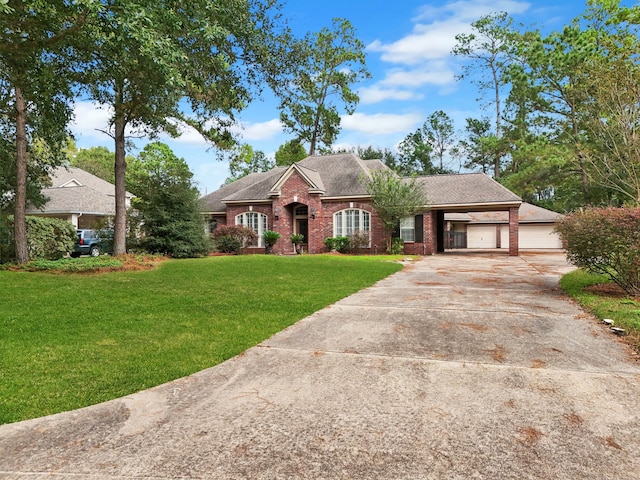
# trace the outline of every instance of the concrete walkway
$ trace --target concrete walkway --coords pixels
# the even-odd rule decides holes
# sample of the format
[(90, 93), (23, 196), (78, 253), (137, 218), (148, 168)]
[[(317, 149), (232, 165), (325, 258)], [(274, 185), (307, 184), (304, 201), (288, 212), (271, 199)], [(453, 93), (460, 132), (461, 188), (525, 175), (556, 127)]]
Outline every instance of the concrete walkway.
[(558, 275), (571, 269), (560, 254), (486, 255), (446, 255), (427, 257), (371, 287), (313, 315), (230, 361), (192, 376), (133, 395), (85, 409), (0, 427), (0, 479), (294, 479), (640, 479), (640, 363), (604, 326), (572, 304), (557, 288)]

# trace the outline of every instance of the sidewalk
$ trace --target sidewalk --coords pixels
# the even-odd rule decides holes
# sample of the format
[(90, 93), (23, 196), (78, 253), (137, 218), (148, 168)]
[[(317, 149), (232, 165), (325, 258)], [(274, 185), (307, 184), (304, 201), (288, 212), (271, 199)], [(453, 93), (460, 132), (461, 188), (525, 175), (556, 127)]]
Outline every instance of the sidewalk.
[(604, 326), (578, 309), (556, 286), (560, 274), (571, 269), (560, 254), (537, 253), (511, 257), (504, 255), (436, 255), (420, 260), (396, 274), (305, 319), (234, 359), (186, 378), (104, 404), (11, 425), (0, 426), (0, 479), (288, 479), (297, 478), (320, 479), (640, 479), (640, 365)]

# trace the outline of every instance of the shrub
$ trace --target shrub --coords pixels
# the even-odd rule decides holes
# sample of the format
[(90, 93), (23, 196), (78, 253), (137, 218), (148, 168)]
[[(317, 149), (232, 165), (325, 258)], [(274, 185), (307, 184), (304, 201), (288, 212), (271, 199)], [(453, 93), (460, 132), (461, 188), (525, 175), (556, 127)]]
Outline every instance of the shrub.
[(349, 248), (351, 252), (355, 253), (359, 253), (364, 249), (369, 247), (370, 240), (368, 232), (359, 230), (352, 233), (349, 237)]
[(346, 236), (342, 236), (338, 237), (330, 237), (324, 240), (325, 245), (328, 250), (332, 251), (336, 251), (340, 253), (348, 253), (350, 246), (350, 238)]
[(30, 216), (26, 218), (29, 257), (32, 259), (42, 259), (55, 260), (61, 258), (73, 249), (74, 243), (76, 239), (76, 229), (70, 222), (60, 219)]
[(393, 238), (392, 241), (390, 250), (387, 251), (388, 254), (396, 255), (401, 254), (404, 252), (404, 240), (401, 238)]
[(575, 265), (596, 274), (605, 274), (630, 295), (640, 295), (640, 208), (591, 208), (570, 214), (558, 222), (555, 229), (561, 236), (568, 260)]
[(240, 254), (243, 247), (247, 245), (254, 244), (258, 238), (257, 233), (248, 227), (242, 226), (231, 225), (227, 226), (222, 226), (217, 228), (212, 235), (215, 247), (219, 252)]
[(281, 237), (280, 233), (273, 231), (269, 230), (265, 230), (263, 234), (263, 238), (265, 243), (265, 247), (266, 253), (271, 253), (273, 247), (277, 241)]

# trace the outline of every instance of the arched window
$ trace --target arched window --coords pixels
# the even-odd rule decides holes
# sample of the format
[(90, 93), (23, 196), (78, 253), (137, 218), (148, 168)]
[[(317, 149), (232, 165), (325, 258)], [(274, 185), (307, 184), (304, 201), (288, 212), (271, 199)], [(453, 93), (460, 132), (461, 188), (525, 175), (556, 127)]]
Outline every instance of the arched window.
[(247, 226), (256, 232), (258, 236), (257, 242), (249, 246), (264, 247), (263, 233), (267, 228), (267, 216), (263, 214), (255, 212), (246, 212), (236, 216), (236, 225)]
[(334, 237), (345, 236), (349, 236), (356, 232), (363, 232), (370, 233), (370, 213), (360, 209), (347, 209), (335, 213), (333, 227)]

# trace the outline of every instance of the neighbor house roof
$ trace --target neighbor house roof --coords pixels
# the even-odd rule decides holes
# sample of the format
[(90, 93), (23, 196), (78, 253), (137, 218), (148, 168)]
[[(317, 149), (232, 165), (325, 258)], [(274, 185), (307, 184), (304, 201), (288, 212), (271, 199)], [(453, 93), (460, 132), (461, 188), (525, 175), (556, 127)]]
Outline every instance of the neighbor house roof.
[[(460, 213), (458, 212), (445, 214), (445, 220), (469, 223), (495, 223), (508, 224), (508, 212), (504, 211), (484, 211), (482, 212), (474, 212)], [(564, 215), (524, 202), (520, 205), (519, 214), (519, 223), (553, 223), (563, 217)]]
[[(42, 190), (43, 194), (48, 200), (44, 206), (39, 209), (31, 206), (27, 207), (27, 213), (39, 213), (60, 214), (77, 213), (107, 215), (115, 215), (115, 189), (114, 185), (81, 169), (72, 167), (57, 167), (50, 176), (51, 186)], [(127, 199), (134, 197), (131, 193), (127, 192)]]

